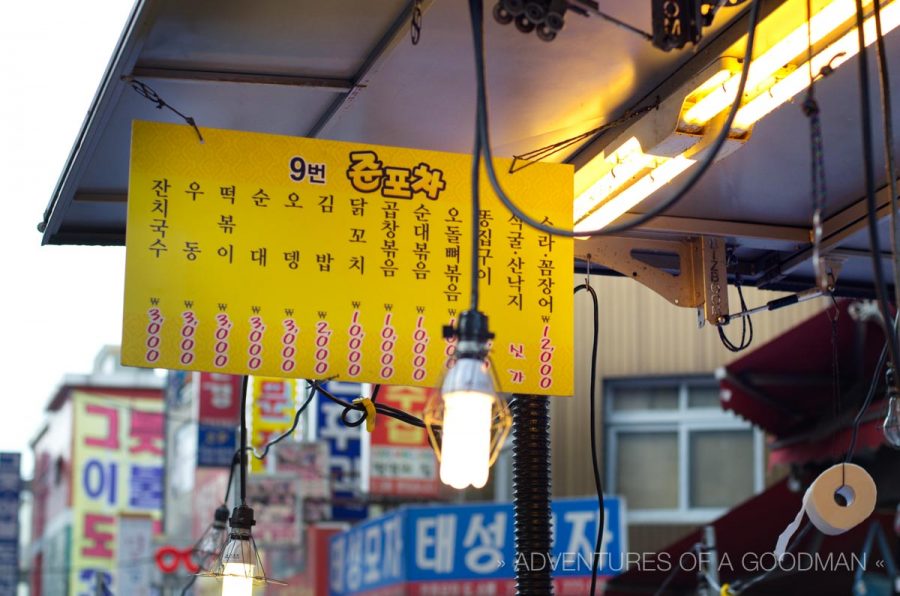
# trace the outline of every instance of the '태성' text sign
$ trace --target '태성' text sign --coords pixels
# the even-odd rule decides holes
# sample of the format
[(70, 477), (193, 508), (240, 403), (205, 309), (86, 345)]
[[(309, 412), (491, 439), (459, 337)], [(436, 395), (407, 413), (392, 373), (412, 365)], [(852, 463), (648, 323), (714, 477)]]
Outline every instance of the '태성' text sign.
[[(441, 337), (441, 329), (469, 307), (471, 231), (471, 156), (465, 155), (204, 128), (202, 144), (190, 126), (134, 122), (129, 186), (123, 363), (128, 365), (282, 377), (321, 378), (415, 386), (437, 386), (454, 346)], [(481, 307), (496, 335), (490, 354), (503, 392), (567, 395), (573, 393), (572, 240), (536, 232), (511, 215), (483, 182), (478, 231)], [(509, 176), (506, 160), (496, 160), (503, 185), (528, 214), (557, 226), (571, 228), (573, 175), (571, 165), (536, 164)]]

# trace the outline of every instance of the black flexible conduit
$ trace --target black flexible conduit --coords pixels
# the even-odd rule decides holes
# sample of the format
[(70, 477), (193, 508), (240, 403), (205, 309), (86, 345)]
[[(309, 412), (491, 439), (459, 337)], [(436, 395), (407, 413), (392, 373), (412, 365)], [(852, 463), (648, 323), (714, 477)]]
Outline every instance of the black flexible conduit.
[(522, 596), (551, 596), (553, 592), (550, 558), (551, 546), (551, 497), (550, 466), (549, 402), (548, 396), (516, 395), (510, 403), (515, 441), (513, 448), (513, 495), (516, 555), (515, 559), (516, 593)]

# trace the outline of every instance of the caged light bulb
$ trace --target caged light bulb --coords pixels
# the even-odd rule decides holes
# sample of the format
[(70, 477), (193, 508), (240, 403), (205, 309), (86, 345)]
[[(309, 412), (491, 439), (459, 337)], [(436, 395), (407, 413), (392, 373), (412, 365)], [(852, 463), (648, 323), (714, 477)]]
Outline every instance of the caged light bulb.
[(888, 410), (883, 425), (883, 431), (885, 439), (889, 445), (900, 450), (900, 401), (896, 395), (891, 395), (889, 401)]
[(460, 358), (449, 372), (442, 387), (444, 410), (440, 472), (441, 481), (457, 489), (462, 489), (470, 485), (481, 489), (488, 480), (491, 453), (491, 434), (493, 405), (496, 398), (491, 380), (486, 370), (486, 362), (475, 358)]
[(252, 596), (254, 583), (255, 567), (252, 563), (251, 546), (249, 539), (239, 535), (232, 535), (231, 539), (225, 548), (222, 558), (224, 565), (222, 576), (222, 596)]
[(490, 468), (509, 431), (511, 420), (506, 403), (497, 397), (487, 360), (489, 340), (494, 336), (488, 331), (487, 317), (475, 309), (462, 312), (457, 327), (450, 326), (444, 327), (444, 338), (458, 338), (454, 363), (445, 376), (439, 396), (430, 400), (424, 411), (426, 430), (440, 462), (440, 478), (443, 483), (457, 489), (469, 487), (482, 488), (487, 483)]
[(200, 569), (208, 569), (218, 556), (226, 542), (228, 538), (228, 532), (226, 524), (228, 519), (228, 509), (223, 505), (216, 509), (213, 523), (209, 526), (193, 548), (193, 552), (194, 558)]
[(251, 534), (251, 529), (255, 522), (252, 509), (243, 504), (234, 509), (229, 521), (230, 525), (229, 540), (221, 551), (215, 564), (208, 570), (198, 575), (205, 577), (212, 577), (222, 582), (222, 596), (252, 596), (255, 585), (274, 584), (287, 585), (280, 581), (269, 578), (265, 571), (260, 554)]

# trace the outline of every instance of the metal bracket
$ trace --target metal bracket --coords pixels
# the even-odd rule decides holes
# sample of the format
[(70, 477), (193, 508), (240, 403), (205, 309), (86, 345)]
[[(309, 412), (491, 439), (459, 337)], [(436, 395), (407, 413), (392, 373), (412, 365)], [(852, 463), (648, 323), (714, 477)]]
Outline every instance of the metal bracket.
[(699, 273), (699, 277), (703, 284), (704, 294), (704, 308), (706, 320), (715, 325), (723, 324), (729, 311), (728, 300), (728, 285), (725, 243), (724, 239), (717, 237), (700, 237), (702, 268)]
[(825, 273), (827, 277), (825, 287), (819, 287), (824, 292), (829, 292), (833, 291), (843, 266), (845, 259), (835, 255), (829, 255), (821, 258), (825, 268)]
[(608, 237), (597, 237), (580, 240), (577, 244), (577, 258), (590, 254), (593, 260), (644, 285), (675, 305), (687, 308), (702, 307), (706, 321), (715, 325), (721, 324), (728, 313), (728, 299), (725, 242), (722, 238), (706, 236), (679, 241)]

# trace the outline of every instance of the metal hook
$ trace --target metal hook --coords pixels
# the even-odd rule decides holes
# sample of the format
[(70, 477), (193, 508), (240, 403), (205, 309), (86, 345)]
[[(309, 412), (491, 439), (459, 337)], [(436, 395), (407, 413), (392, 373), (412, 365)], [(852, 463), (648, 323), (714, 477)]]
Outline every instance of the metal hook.
[(821, 68), (817, 74), (813, 78), (813, 82), (826, 77), (830, 75), (834, 72), (835, 68), (833, 65), (834, 61), (846, 55), (846, 52), (839, 52), (830, 59), (828, 63)]
[(591, 262), (591, 255), (589, 252), (586, 256), (587, 266), (586, 268), (585, 283), (586, 288), (590, 286)]

